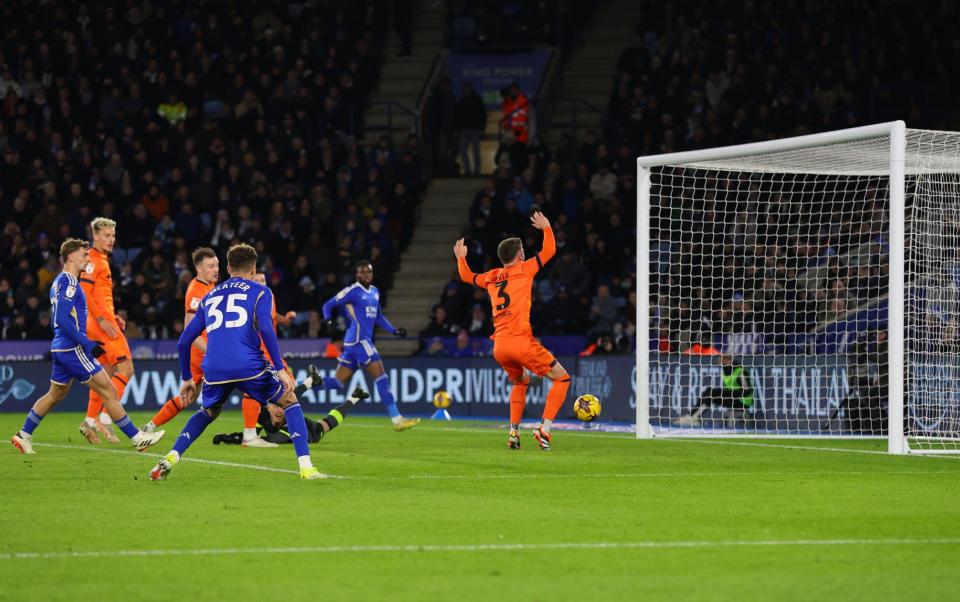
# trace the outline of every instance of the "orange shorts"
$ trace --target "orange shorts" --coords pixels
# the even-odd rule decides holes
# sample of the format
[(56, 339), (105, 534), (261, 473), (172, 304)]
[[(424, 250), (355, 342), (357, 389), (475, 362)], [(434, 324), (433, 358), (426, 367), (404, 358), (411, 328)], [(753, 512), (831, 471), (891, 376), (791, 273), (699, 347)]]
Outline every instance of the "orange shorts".
[(545, 376), (557, 362), (552, 354), (531, 336), (522, 336), (520, 337), (499, 337), (494, 340), (493, 354), (495, 359), (507, 373), (510, 381), (515, 383), (523, 380), (524, 368), (539, 376)]
[(202, 355), (200, 360), (194, 360), (194, 358), (191, 358), (191, 373), (195, 384), (200, 385), (203, 379), (203, 373), (201, 365)]
[[(122, 332), (116, 339), (111, 339), (99, 326), (94, 323), (93, 325), (88, 325), (87, 334), (88, 338), (101, 342), (106, 353), (98, 358), (98, 362), (104, 366), (113, 366), (127, 360), (131, 360), (132, 356), (128, 342)], [(114, 326), (120, 331), (119, 327), (114, 322)]]

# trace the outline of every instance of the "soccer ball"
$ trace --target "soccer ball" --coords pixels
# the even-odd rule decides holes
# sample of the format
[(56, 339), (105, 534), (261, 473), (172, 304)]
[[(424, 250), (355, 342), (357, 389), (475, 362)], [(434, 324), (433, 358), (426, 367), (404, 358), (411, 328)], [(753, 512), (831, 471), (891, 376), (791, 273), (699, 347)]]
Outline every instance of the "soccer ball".
[(434, 395), (433, 399), (433, 403), (436, 408), (440, 409), (444, 409), (448, 408), (451, 404), (451, 398), (448, 392), (441, 390)]
[(574, 403), (574, 412), (577, 418), (584, 422), (591, 422), (601, 415), (601, 404), (599, 399), (593, 395), (587, 394), (578, 397)]

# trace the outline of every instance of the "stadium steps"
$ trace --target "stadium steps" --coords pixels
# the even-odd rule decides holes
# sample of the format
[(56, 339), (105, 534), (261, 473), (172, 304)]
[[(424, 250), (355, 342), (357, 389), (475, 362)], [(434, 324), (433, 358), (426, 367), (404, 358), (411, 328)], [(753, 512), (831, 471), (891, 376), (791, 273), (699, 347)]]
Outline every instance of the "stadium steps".
[[(631, 0), (609, 0), (598, 5), (582, 45), (572, 51), (563, 68), (561, 76), (560, 98), (580, 97), (605, 113), (616, 77), (616, 65), (621, 52), (633, 44), (635, 39), (634, 31), (641, 21), (641, 3)], [(552, 120), (552, 128), (544, 137), (546, 144), (551, 145), (558, 143), (560, 134), (571, 129), (569, 109), (557, 111)], [(601, 134), (602, 116), (578, 106), (577, 119), (577, 136), (580, 141), (584, 133), (591, 128)]]
[(412, 55), (404, 57), (395, 56), (401, 51), (400, 42), (391, 25), (384, 51), (384, 61), (378, 88), (370, 95), (370, 104), (364, 112), (364, 128), (363, 141), (371, 145), (384, 133), (393, 136), (395, 144), (400, 144), (407, 134), (416, 130), (416, 117), (394, 106), (391, 110), (385, 105), (373, 104), (379, 102), (397, 102), (412, 111), (418, 112), (421, 91), (430, 74), (434, 61), (441, 51), (445, 16), (445, 8), (431, 0), (417, 0), (412, 35)]
[(441, 297), (444, 286), (455, 273), (456, 266), (451, 247), (468, 222), (469, 210), (476, 192), (482, 188), (482, 178), (441, 178), (433, 180), (425, 195), (421, 208), (421, 216), (408, 249), (402, 256), (399, 269), (394, 278), (394, 285), (390, 292), (385, 312), (393, 324), (407, 328), (413, 337), (405, 341), (382, 337), (376, 342), (382, 354), (409, 355), (417, 350), (415, 335), (429, 323), (431, 310)]

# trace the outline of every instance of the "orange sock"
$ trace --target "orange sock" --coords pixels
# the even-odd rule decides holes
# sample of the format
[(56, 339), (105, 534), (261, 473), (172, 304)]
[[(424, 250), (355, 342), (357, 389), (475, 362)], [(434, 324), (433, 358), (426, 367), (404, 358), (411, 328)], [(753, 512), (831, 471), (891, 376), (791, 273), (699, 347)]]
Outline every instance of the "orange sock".
[(251, 398), (244, 396), (242, 400), (242, 410), (244, 425), (244, 429), (251, 429), (255, 428), (259, 420), (261, 405), (256, 401)]
[(161, 426), (175, 417), (180, 413), (185, 406), (183, 405), (179, 396), (177, 396), (167, 401), (151, 420), (155, 426)]
[(525, 383), (521, 384), (514, 384), (511, 390), (510, 397), (510, 424), (519, 424), (522, 418), (523, 412), (525, 406), (526, 396), (528, 385)]
[(123, 396), (128, 382), (126, 378), (119, 374), (115, 374), (112, 378), (112, 382), (117, 392), (117, 400), (122, 402)]
[(547, 420), (554, 420), (559, 412), (565, 400), (571, 381), (570, 377), (567, 376), (562, 379), (554, 381), (552, 386), (547, 395), (543, 418)]
[(88, 418), (94, 419), (98, 418), (103, 408), (103, 400), (96, 392), (91, 389), (89, 393), (88, 402), (88, 406), (86, 414)]

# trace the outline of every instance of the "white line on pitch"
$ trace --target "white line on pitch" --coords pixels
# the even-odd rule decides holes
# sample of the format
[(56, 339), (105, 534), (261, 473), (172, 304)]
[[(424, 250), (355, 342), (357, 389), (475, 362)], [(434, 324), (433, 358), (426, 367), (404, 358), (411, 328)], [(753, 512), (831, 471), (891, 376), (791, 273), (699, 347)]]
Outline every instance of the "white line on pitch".
[[(719, 445), (728, 445), (815, 451), (839, 453), (847, 453), (886, 456), (891, 456), (888, 452), (877, 450), (864, 450), (860, 449), (788, 444), (765, 443), (746, 441), (739, 441), (724, 439), (702, 439), (691, 435), (687, 437), (665, 438), (658, 438), (656, 441), (678, 443), (699, 443)], [(628, 433), (621, 435), (610, 433), (571, 430), (555, 431), (562, 436), (569, 435), (580, 435), (595, 438), (613, 439), (625, 441), (633, 441), (637, 440), (635, 436)], [(441, 427), (436, 430), (447, 432), (457, 432), (483, 434), (499, 433), (494, 428), (468, 427)], [(913, 454), (908, 457), (936, 458), (951, 460), (960, 460), (960, 456), (919, 454)], [(374, 425), (360, 424), (352, 424), (350, 428), (381, 428)], [(745, 439), (750, 435), (744, 435)]]
[(660, 472), (638, 473), (571, 473), (567, 474), (551, 473), (516, 474), (439, 475), (421, 474), (405, 476), (365, 477), (359, 476), (354, 478), (366, 480), (474, 480), (564, 478), (660, 478), (733, 477), (760, 478), (765, 477), (850, 476), (866, 475), (868, 476), (937, 475), (941, 474), (956, 475), (956, 471), (872, 471), (796, 471), (770, 472), (764, 471), (742, 472), (682, 472), (670, 473)]
[[(299, 474), (298, 471), (254, 464), (240, 463), (205, 459), (186, 456), (181, 458), (182, 461), (187, 462), (229, 467), (288, 474)], [(138, 456), (145, 457), (158, 458), (163, 456), (129, 450), (113, 449), (98, 447), (87, 447), (83, 446), (45, 443), (34, 443), (35, 446), (75, 450)], [(328, 475), (327, 476), (333, 478), (343, 478), (336, 475)]]
[(465, 544), (383, 545), (229, 548), (171, 549), (141, 550), (103, 550), (0, 553), (0, 560), (73, 558), (110, 558), (129, 557), (233, 555), (294, 554), (312, 553), (316, 554), (398, 552), (458, 552), (519, 551), (635, 549), (697, 548), (757, 547), (899, 546), (904, 545), (960, 545), (960, 538), (933, 539), (913, 538), (891, 539), (823, 539), (774, 540), (664, 541), (530, 543)]

